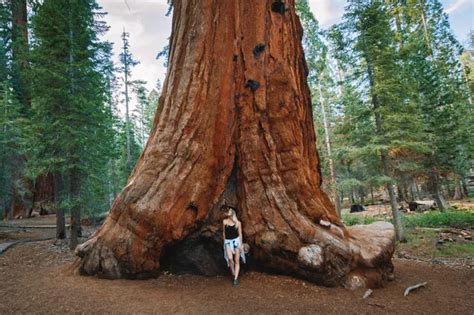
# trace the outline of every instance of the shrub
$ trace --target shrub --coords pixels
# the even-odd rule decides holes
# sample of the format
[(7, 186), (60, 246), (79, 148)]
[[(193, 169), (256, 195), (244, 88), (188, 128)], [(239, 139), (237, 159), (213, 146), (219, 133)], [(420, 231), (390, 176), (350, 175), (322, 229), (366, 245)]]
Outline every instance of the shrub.
[(342, 214), (342, 219), (345, 225), (350, 226), (360, 224), (370, 224), (376, 221), (380, 221), (384, 219), (369, 216), (365, 217), (354, 215), (346, 214)]
[(403, 216), (404, 225), (407, 227), (442, 227), (465, 228), (474, 228), (474, 213), (467, 211), (449, 211), (442, 213), (438, 211), (423, 213)]

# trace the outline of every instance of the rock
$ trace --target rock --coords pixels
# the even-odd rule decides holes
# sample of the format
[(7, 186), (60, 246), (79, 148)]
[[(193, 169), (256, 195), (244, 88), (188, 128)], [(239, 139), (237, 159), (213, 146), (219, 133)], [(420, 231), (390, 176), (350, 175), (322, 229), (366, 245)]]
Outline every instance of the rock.
[(392, 224), (384, 221), (379, 221), (368, 225), (356, 225), (348, 228), (348, 230), (356, 244), (358, 244), (361, 250), (360, 253), (365, 264), (372, 267), (378, 264), (381, 256), (391, 256), (395, 249), (395, 232)]
[(324, 227), (331, 227), (331, 223), (328, 221), (321, 219), (319, 222), (320, 225)]
[(323, 256), (322, 248), (320, 246), (316, 245), (309, 245), (311, 246), (303, 247), (301, 248), (298, 253), (298, 261), (304, 265), (305, 266), (316, 269), (320, 268), (323, 264), (324, 261)]
[(352, 274), (347, 278), (346, 282), (345, 287), (351, 290), (354, 290), (367, 287), (367, 285), (364, 279), (361, 275), (353, 274)]

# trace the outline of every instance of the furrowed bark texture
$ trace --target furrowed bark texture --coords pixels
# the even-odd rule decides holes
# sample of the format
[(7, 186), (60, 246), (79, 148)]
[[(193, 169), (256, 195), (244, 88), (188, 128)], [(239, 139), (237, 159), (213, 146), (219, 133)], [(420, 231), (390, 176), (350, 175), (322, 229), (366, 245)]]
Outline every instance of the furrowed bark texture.
[[(78, 247), (76, 253), (82, 258), (80, 267), (81, 273), (112, 278), (149, 276), (155, 274), (161, 264), (170, 268), (180, 265), (204, 274), (212, 274), (221, 267), (223, 262), (220, 206), (224, 203), (235, 206), (243, 224), (244, 241), (251, 245), (251, 257), (258, 266), (282, 272), (295, 274), (326, 285), (373, 286), (392, 271), (391, 256), (394, 249), (394, 232), (391, 224), (383, 223), (346, 230), (337, 216), (333, 205), (320, 188), (321, 176), (316, 148), (309, 89), (306, 83), (306, 68), (301, 45), (302, 29), (294, 9), (294, 1), (287, 1), (283, 8), (272, 1), (221, 1), (175, 0), (168, 75), (166, 79), (149, 140), (126, 186), (114, 202), (109, 216), (103, 226), (86, 242)], [(333, 223), (329, 228), (319, 225), (321, 218)]]

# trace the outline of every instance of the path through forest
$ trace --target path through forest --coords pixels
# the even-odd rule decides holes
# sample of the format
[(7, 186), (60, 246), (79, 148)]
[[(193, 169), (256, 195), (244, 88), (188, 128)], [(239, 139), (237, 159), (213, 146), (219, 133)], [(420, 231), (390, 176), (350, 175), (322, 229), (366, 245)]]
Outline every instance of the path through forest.
[[(242, 275), (240, 285), (233, 289), (227, 277), (206, 277), (190, 275), (163, 275), (156, 279), (144, 280), (108, 280), (76, 275), (70, 271), (75, 258), (63, 242), (50, 240), (18, 244), (0, 256), (0, 294), (1, 298), (0, 313), (61, 313), (65, 312), (106, 313), (221, 313), (336, 313), (389, 313), (466, 314), (471, 313), (474, 306), (471, 294), (474, 289), (474, 273), (472, 269), (432, 265), (424, 262), (395, 259), (396, 279), (384, 288), (378, 289), (367, 299), (361, 299), (365, 291), (350, 291), (340, 288), (324, 288), (302, 280), (280, 275), (272, 275), (256, 272), (247, 272)], [(426, 280), (429, 284), (404, 298), (403, 293), (406, 287)]]

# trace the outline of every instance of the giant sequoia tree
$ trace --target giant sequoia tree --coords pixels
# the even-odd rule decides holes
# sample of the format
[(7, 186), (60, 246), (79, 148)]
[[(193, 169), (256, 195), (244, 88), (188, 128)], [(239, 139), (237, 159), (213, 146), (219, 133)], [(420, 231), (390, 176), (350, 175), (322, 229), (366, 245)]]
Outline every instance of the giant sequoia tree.
[(152, 275), (162, 266), (186, 265), (208, 275), (222, 259), (221, 220), (220, 206), (225, 203), (236, 207), (243, 222), (244, 241), (251, 245), (251, 256), (257, 265), (274, 270), (295, 274), (326, 285), (374, 285), (391, 274), (395, 235), (391, 223), (378, 223), (346, 229), (337, 216), (334, 207), (320, 187), (321, 178), (316, 148), (309, 90), (306, 81), (307, 70), (301, 46), (302, 29), (294, 8), (294, 1), (216, 1), (174, 0), (174, 12), (169, 57), (169, 69), (149, 139), (125, 187), (114, 202), (109, 216), (104, 224), (89, 240), (78, 247), (76, 253), (82, 258), (79, 267), (82, 273), (112, 278), (127, 277), (135, 278)]

